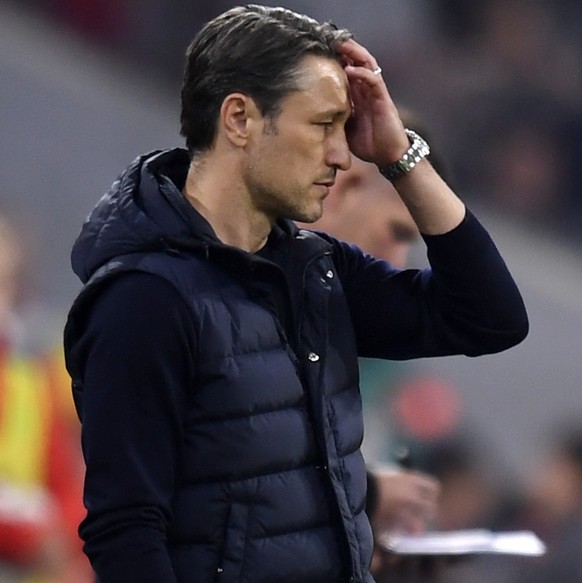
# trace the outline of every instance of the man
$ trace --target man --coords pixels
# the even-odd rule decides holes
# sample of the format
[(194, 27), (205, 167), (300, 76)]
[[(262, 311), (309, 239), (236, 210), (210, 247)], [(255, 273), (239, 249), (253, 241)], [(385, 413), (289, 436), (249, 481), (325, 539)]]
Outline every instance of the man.
[[(304, 582), (373, 581), (368, 572), (373, 540), (365, 508), (366, 474), (359, 448), (363, 434), (356, 356), (403, 358), (461, 353), (472, 355), (501, 351), (521, 341), (527, 333), (527, 318), (520, 294), (489, 237), (423, 157), (427, 150), (418, 137), (411, 146), (374, 58), (345, 31), (281, 9), (251, 5), (230, 10), (204, 26), (188, 50), (182, 97), (182, 129), (188, 149), (156, 152), (138, 158), (115, 183), (90, 216), (73, 250), (73, 267), (86, 285), (72, 308), (65, 333), (67, 360), (83, 430), (83, 446), (87, 467), (84, 498), (88, 513), (79, 530), (100, 582)], [(427, 241), (434, 271), (400, 272), (332, 238), (297, 228), (290, 220), (312, 222), (322, 214), (322, 204), (338, 172), (350, 166), (350, 154), (379, 165), (393, 181)]]

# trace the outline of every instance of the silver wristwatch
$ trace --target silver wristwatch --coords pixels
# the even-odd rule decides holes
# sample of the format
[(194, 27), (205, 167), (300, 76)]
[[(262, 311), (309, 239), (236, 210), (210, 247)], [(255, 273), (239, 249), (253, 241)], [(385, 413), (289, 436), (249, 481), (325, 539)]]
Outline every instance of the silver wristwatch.
[(389, 165), (383, 166), (379, 166), (379, 170), (382, 175), (389, 180), (393, 181), (403, 176), (409, 172), (424, 158), (430, 154), (430, 148), (427, 142), (415, 132), (409, 129), (404, 129), (410, 141), (410, 147), (401, 159)]

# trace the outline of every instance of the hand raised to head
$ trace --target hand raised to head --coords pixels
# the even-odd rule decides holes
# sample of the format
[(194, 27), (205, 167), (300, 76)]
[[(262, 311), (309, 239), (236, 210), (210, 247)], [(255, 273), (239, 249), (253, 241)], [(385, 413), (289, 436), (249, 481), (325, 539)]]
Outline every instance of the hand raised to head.
[(352, 39), (342, 44), (340, 50), (344, 58), (344, 69), (348, 79), (353, 110), (346, 129), (348, 142), (352, 153), (360, 159), (382, 165), (387, 165), (399, 159), (408, 149), (409, 143), (396, 107), (389, 93), (376, 60), (366, 48)]

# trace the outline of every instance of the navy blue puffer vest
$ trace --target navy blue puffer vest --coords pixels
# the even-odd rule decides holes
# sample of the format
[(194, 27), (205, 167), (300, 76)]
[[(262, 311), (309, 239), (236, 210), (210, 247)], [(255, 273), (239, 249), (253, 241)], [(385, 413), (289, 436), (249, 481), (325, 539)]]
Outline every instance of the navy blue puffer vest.
[[(286, 256), (291, 256), (297, 286), (288, 286), (289, 277), (275, 263), (202, 238), (190, 249), (176, 245), (145, 252), (114, 253), (94, 271), (70, 313), (67, 341), (74, 342), (76, 322), (82, 321), (91, 297), (114, 275), (130, 271), (144, 271), (166, 279), (179, 291), (192, 313), (196, 328), (191, 331), (197, 351), (192, 357), (195, 378), (183, 416), (184, 439), (177, 470), (179, 486), (173, 504), (173, 520), (167, 533), (167, 543), (177, 580), (186, 583), (231, 582), (268, 583), (337, 583), (341, 581), (371, 582), (368, 569), (372, 551), (372, 534), (365, 512), (366, 471), (359, 449), (363, 433), (355, 341), (341, 285), (329, 252), (329, 243), (315, 235), (289, 227), (283, 238)], [(82, 378), (73, 379), (77, 393), (82, 392)]]

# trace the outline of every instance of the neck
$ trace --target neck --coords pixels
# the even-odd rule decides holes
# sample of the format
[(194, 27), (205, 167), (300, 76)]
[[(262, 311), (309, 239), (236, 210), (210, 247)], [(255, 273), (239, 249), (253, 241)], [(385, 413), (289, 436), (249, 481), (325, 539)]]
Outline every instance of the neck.
[(225, 170), (225, 168), (237, 168), (223, 160), (217, 161), (208, 156), (203, 159), (196, 159), (191, 162), (184, 188), (183, 194), (193, 207), (209, 222), (218, 238), (223, 243), (253, 253), (261, 249), (265, 244), (272, 227), (272, 221), (251, 204), (249, 195), (242, 180), (233, 180), (233, 176), (239, 176), (238, 172)]

